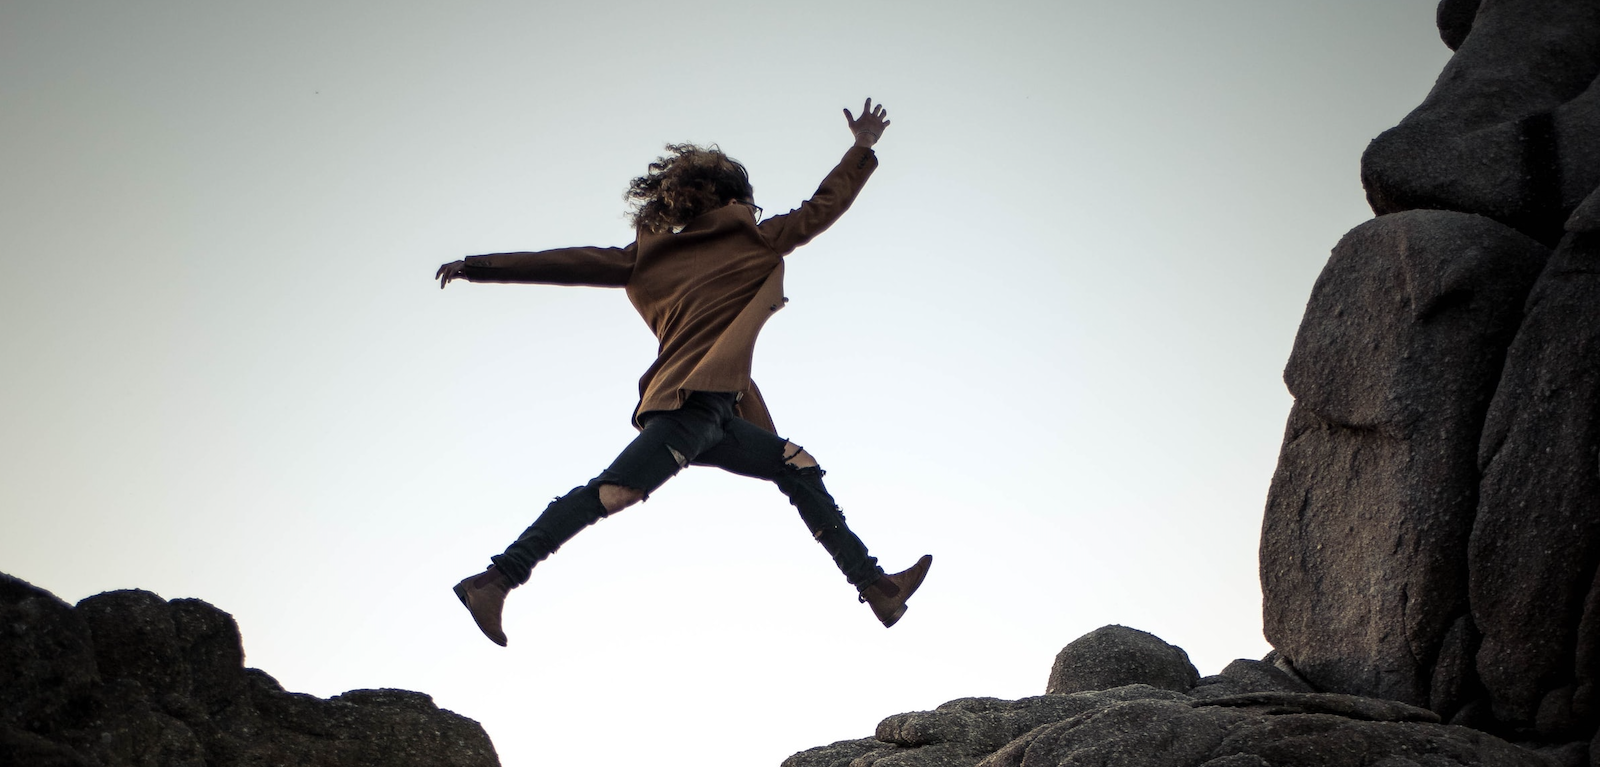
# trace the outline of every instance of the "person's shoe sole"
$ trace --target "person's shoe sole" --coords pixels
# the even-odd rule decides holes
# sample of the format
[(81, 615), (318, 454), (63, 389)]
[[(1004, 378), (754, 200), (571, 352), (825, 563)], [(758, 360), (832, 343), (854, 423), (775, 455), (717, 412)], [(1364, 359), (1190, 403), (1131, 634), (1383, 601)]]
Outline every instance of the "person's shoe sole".
[(905, 613), (908, 608), (907, 605), (902, 604), (899, 608), (889, 619), (882, 621), (885, 628), (889, 628), (896, 624)]

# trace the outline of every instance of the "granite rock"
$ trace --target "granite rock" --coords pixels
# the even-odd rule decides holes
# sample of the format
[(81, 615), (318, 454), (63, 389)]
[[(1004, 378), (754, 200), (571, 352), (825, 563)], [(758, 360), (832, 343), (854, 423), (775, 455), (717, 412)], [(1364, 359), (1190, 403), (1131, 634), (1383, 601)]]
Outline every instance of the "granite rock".
[(1544, 736), (1588, 736), (1600, 717), (1595, 687), (1600, 670), (1600, 590), (1595, 585), (1600, 558), (1600, 330), (1600, 233), (1573, 233), (1566, 237), (1535, 286), (1487, 417), (1481, 445), (1482, 485), (1469, 555), (1472, 616), (1482, 638), (1476, 660), (1476, 672), (1491, 695), (1495, 718), (1518, 727), (1536, 727)]
[[(1361, 177), (1372, 209), (1379, 215), (1414, 209), (1448, 210), (1486, 215), (1552, 245), (1559, 236), (1561, 224), (1591, 187), (1578, 188), (1596, 173), (1590, 157), (1596, 150), (1583, 140), (1595, 131), (1594, 109), (1581, 106), (1557, 111), (1584, 93), (1600, 73), (1600, 4), (1570, 0), (1483, 0), (1466, 26), (1457, 50), (1423, 103), (1397, 125), (1373, 140), (1362, 157)], [(1440, 5), (1441, 34), (1449, 42), (1461, 31), (1468, 3), (1448, 1)]]
[(265, 672), (246, 668), (237, 625), (227, 613), (198, 600), (165, 600), (146, 591), (115, 591), (87, 598), (74, 607), (16, 578), (0, 574), (0, 764), (42, 767), (254, 767), (258, 765), (313, 764), (322, 767), (490, 767), (499, 763), (491, 743), (478, 723), (437, 707), (426, 694), (397, 690), (357, 690), (326, 700), (285, 691)]
[(1482, 0), (1440, 0), (1436, 10), (1436, 22), (1442, 42), (1452, 50), (1457, 50), (1470, 32)]
[(1576, 753), (1571, 747), (1527, 749), (1465, 727), (1441, 725), (1431, 711), (1396, 702), (1346, 695), (1277, 690), (1248, 693), (1228, 698), (1202, 699), (1199, 694), (1209, 686), (1305, 686), (1270, 662), (1242, 661), (1230, 664), (1228, 674), (1208, 677), (1188, 694), (1138, 683), (1109, 689), (1059, 693), (1013, 701), (991, 698), (961, 698), (930, 711), (895, 715), (882, 720), (874, 738), (840, 742), (793, 755), (782, 767), (1048, 767), (1092, 765), (1105, 767), (1566, 767), (1557, 754)]
[(1295, 400), (1264, 515), (1260, 554), (1265, 635), (1285, 660), (1317, 690), (1376, 696), (1426, 707), (1439, 651), (1450, 628), (1467, 610), (1466, 556), (1477, 498), (1479, 434), (1509, 343), (1516, 332), (1526, 297), (1549, 253), (1537, 242), (1484, 216), (1428, 210), (1387, 215), (1358, 226), (1339, 243), (1314, 286), (1284, 377)]
[(1134, 684), (1143, 684), (1162, 689), (1183, 692), (1193, 687), (1200, 677), (1183, 650), (1145, 632), (1121, 626), (1109, 625), (1096, 630), (1067, 645), (1057, 656), (1047, 686), (1047, 693), (1069, 693), (1087, 690), (1100, 690)]

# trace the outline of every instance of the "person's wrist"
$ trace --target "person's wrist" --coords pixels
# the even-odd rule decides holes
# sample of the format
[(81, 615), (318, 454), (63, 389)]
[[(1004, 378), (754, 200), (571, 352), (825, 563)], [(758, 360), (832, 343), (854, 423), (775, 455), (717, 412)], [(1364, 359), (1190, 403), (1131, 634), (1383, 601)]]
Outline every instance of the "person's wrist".
[(854, 146), (866, 148), (870, 148), (879, 140), (880, 136), (865, 132), (857, 132)]

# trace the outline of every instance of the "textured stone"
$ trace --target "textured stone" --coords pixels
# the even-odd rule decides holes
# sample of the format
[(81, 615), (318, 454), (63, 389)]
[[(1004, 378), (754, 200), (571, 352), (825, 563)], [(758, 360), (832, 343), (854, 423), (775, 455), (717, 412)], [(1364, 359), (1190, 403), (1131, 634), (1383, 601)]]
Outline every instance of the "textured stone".
[(91, 767), (91, 763), (69, 746), (54, 742), (42, 736), (22, 730), (0, 725), (0, 765), (24, 767)]
[(1367, 767), (1412, 763), (1426, 767), (1554, 767), (1546, 758), (1487, 734), (1461, 727), (1422, 723), (1368, 722), (1325, 714), (1296, 714), (1253, 718), (1235, 726), (1217, 750), (1218, 755), (1253, 754), (1274, 766)]
[(1233, 754), (1209, 760), (1201, 764), (1200, 767), (1273, 767), (1270, 763), (1260, 757), (1253, 754)]
[(1442, 41), (1452, 50), (1457, 50), (1470, 32), (1481, 2), (1481, 0), (1440, 0), (1436, 10), (1436, 23)]
[(1553, 127), (1558, 167), (1559, 207), (1551, 213), (1554, 219), (1566, 217), (1567, 212), (1573, 212), (1600, 184), (1600, 79), (1596, 79), (1584, 93), (1558, 107), (1553, 114)]
[(95, 595), (79, 602), (76, 610), (85, 620), (91, 631), (98, 667), (104, 676), (137, 682), (153, 695), (186, 695), (190, 687), (189, 669), (180, 657), (175, 627), (170, 606), (157, 595), (141, 590), (120, 590)]
[(790, 756), (781, 763), (781, 767), (848, 767), (858, 758), (873, 752), (894, 749), (893, 745), (871, 738), (841, 741), (831, 744), (802, 751)]
[(1592, 232), (1600, 229), (1600, 188), (1586, 197), (1574, 211), (1565, 223), (1564, 228), (1569, 232)]
[(1297, 676), (1265, 661), (1239, 659), (1229, 664), (1219, 675), (1201, 678), (1187, 694), (1193, 699), (1202, 700), (1225, 698), (1256, 692), (1315, 692), (1310, 686)]
[(1194, 700), (1204, 700), (1229, 697), (1256, 691), (1249, 684), (1238, 679), (1217, 675), (1200, 678), (1195, 687), (1186, 694)]
[(239, 701), (247, 697), (247, 683), (240, 632), (232, 616), (199, 599), (176, 599), (169, 602), (178, 654), (189, 670), (191, 698), (207, 716), (212, 716), (228, 711)]
[[(889, 716), (879, 724), (876, 738), (841, 742), (795, 754), (782, 764), (788, 767), (1145, 767), (1566, 767), (1574, 754), (1587, 754), (1586, 742), (1526, 749), (1473, 729), (1438, 724), (1434, 712), (1397, 702), (1340, 694), (1264, 691), (1206, 699), (1140, 683), (1104, 690), (1054, 694), (1014, 701), (991, 698), (961, 698), (929, 711)], [(1212, 688), (1252, 685), (1304, 687), (1291, 674), (1266, 661), (1237, 661), (1225, 674), (1206, 678), (1192, 691), (1197, 696)]]
[(1373, 210), (1380, 215), (1414, 209), (1450, 210), (1486, 215), (1551, 244), (1558, 237), (1561, 223), (1577, 201), (1563, 182), (1564, 152), (1588, 152), (1570, 127), (1562, 127), (1554, 111), (1586, 90), (1600, 71), (1600, 4), (1567, 0), (1484, 0), (1473, 15), (1470, 31), (1422, 104), (1395, 127), (1375, 138), (1363, 155), (1361, 177)]
[(1455, 717), (1479, 695), (1481, 687), (1476, 675), (1475, 658), (1480, 637), (1469, 615), (1461, 615), (1448, 629), (1441, 643), (1430, 686), (1429, 708), (1451, 723), (1462, 724), (1466, 720), (1456, 721)]
[(328, 700), (286, 692), (266, 673), (244, 667), (238, 629), (231, 616), (199, 600), (166, 600), (144, 591), (115, 591), (84, 599), (76, 609), (17, 579), (0, 574), (0, 765), (99, 767), (259, 767), (302, 763), (322, 767), (486, 767), (499, 764), (492, 745), (478, 723), (437, 708), (426, 694), (397, 690), (357, 690)]
[(1349, 232), (1336, 248), (1313, 289), (1284, 377), (1295, 399), (1263, 521), (1260, 559), (1266, 638), (1315, 689), (1389, 698), (1420, 706), (1429, 704), (1434, 664), (1448, 628), (1467, 611), (1466, 552), (1476, 501), (1480, 428), (1527, 293), (1548, 255), (1534, 240), (1484, 217), (1441, 211), (1412, 211), (1374, 219)]
[[(1482, 441), (1483, 480), (1470, 552), (1471, 613), (1483, 639), (1477, 655), (1477, 673), (1493, 697), (1493, 712), (1502, 722), (1532, 727), (1545, 707), (1545, 730), (1563, 720), (1583, 723), (1591, 733), (1596, 714), (1593, 691), (1600, 662), (1600, 594), (1596, 588), (1596, 566), (1600, 556), (1600, 354), (1600, 233), (1569, 234), (1536, 284), (1488, 415)], [(1544, 699), (1569, 685), (1576, 685), (1565, 701)]]
[(1246, 718), (1246, 714), (1222, 709), (1197, 710), (1177, 701), (1140, 700), (1121, 703), (1059, 723), (1040, 728), (981, 762), (982, 767), (1035, 767), (1061, 765), (1140, 765), (1144, 767), (1188, 767), (1208, 760), (1227, 735), (1229, 727)]
[(991, 752), (1040, 725), (1064, 720), (1085, 712), (1113, 704), (1109, 700), (1083, 695), (1047, 695), (1011, 701), (989, 698), (965, 698), (946, 703), (931, 712), (912, 712), (888, 717), (877, 726), (876, 737), (878, 741), (905, 746), (916, 746), (950, 742), (965, 743), (974, 750)]
[(1267, 662), (1247, 659), (1237, 659), (1223, 669), (1220, 676), (1236, 681), (1252, 692), (1288, 692), (1310, 693), (1315, 691), (1302, 680)]
[(1438, 723), (1441, 717), (1430, 710), (1397, 702), (1357, 696), (1332, 693), (1256, 692), (1221, 698), (1216, 698), (1194, 702), (1194, 706), (1216, 706), (1245, 709), (1260, 713), (1275, 714), (1333, 714), (1354, 719), (1385, 722), (1419, 722)]
[[(70, 716), (73, 710), (85, 705), (98, 674), (88, 628), (72, 607), (47, 592), (5, 574), (0, 574), (0, 726), (48, 733), (52, 724)], [(33, 741), (18, 735), (14, 742), (25, 744)]]
[(1161, 689), (1183, 692), (1194, 686), (1200, 677), (1183, 650), (1145, 632), (1121, 626), (1109, 625), (1093, 631), (1069, 644), (1057, 655), (1047, 686), (1047, 693), (1069, 693), (1090, 690), (1102, 690), (1134, 684), (1145, 684)]
[(972, 767), (982, 760), (984, 754), (976, 753), (959, 743), (940, 743), (912, 749), (895, 748), (882, 751), (872, 751), (852, 761), (849, 767)]

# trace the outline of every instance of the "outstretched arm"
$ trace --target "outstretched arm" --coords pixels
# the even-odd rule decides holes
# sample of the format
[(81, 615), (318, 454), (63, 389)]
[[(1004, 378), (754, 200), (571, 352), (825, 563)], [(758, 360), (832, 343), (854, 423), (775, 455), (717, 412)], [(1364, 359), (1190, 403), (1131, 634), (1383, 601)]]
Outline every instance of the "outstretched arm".
[(848, 109), (844, 110), (848, 126), (856, 138), (855, 143), (838, 165), (828, 175), (811, 198), (789, 213), (762, 221), (759, 228), (778, 254), (785, 254), (804, 244), (827, 228), (847, 210), (877, 165), (877, 159), (871, 147), (879, 140), (889, 123), (886, 110), (880, 105), (873, 107), (869, 97), (859, 118), (854, 117)]
[(442, 265), (436, 273), (441, 289), (457, 278), (473, 282), (530, 283), (608, 287), (624, 287), (632, 273), (636, 254), (636, 243), (621, 248), (587, 247), (557, 249), (537, 252), (500, 253), (469, 257)]

